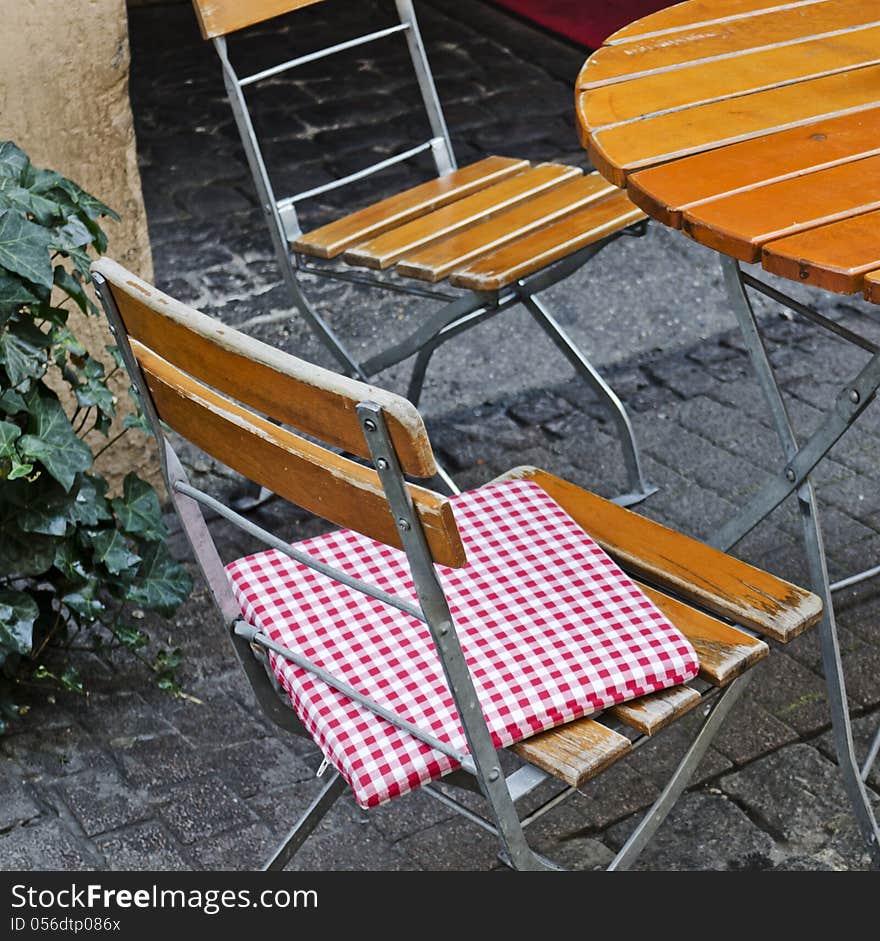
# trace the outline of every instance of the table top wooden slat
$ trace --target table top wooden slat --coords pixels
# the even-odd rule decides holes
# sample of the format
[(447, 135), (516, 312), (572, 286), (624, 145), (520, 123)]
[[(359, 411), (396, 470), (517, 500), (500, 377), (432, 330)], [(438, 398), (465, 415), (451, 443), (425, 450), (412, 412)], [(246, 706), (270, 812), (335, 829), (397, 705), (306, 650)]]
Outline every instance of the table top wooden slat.
[(880, 180), (880, 156), (874, 156), (754, 189), (745, 192), (704, 203), (684, 213), (682, 226), (685, 232), (697, 241), (723, 253), (747, 262), (758, 262), (764, 243), (841, 219), (880, 208), (880, 188), (866, 185), (867, 180)]
[(696, 25), (715, 25), (721, 22), (733, 22), (739, 19), (750, 17), (760, 12), (816, 6), (826, 0), (757, 0), (695, 0), (687, 7), (681, 3), (662, 9), (624, 26), (606, 39), (605, 45), (616, 45), (655, 34), (672, 34), (692, 28)]
[(398, 262), (396, 270), (399, 274), (435, 283), (448, 276), (453, 269), (463, 267), (469, 262), (554, 222), (617, 190), (596, 172), (564, 184), (537, 198), (524, 203), (473, 227), (404, 257)]
[(367, 241), (353, 246), (344, 252), (344, 259), (347, 263), (375, 269), (386, 269), (403, 257), (457, 232), (462, 231), (583, 174), (579, 168), (555, 164), (541, 164), (442, 208), (429, 213)]
[(762, 265), (767, 271), (800, 282), (840, 293), (853, 293), (863, 290), (865, 275), (872, 270), (880, 270), (880, 211), (873, 211), (806, 231), (790, 237), (770, 242), (763, 246)]
[(880, 107), (869, 110), (821, 121), (691, 156), (634, 173), (628, 177), (627, 186), (632, 200), (653, 217), (671, 227), (680, 227), (682, 212), (709, 200), (841, 163), (880, 153)]
[(876, 227), (880, 198), (880, 1), (872, 0), (823, 0), (783, 3), (718, 0), (689, 0), (623, 28), (587, 61), (578, 80), (577, 103), (581, 137), (597, 169), (610, 181), (627, 189), (634, 202), (652, 216), (720, 252), (750, 263), (763, 259), (768, 271), (841, 293), (863, 290), (868, 300), (879, 301)]
[(880, 63), (880, 24), (836, 37), (833, 43), (818, 39), (746, 53), (738, 58), (734, 70), (729, 59), (717, 59), (594, 89), (585, 99), (582, 111), (583, 118), (596, 133), (610, 125), (644, 120), (645, 116), (711, 103), (860, 67)]
[(708, 26), (702, 25), (675, 34), (641, 38), (619, 45), (604, 46), (588, 59), (578, 78), (578, 88), (593, 88), (602, 84), (629, 81), (637, 77), (668, 70), (677, 71), (698, 62), (726, 61), (732, 69), (737, 69), (739, 57), (758, 49), (779, 50), (787, 44), (802, 42), (813, 37), (846, 35), (850, 31), (880, 22), (880, 12), (875, 5), (864, 0), (837, 0), (807, 7), (781, 9)]

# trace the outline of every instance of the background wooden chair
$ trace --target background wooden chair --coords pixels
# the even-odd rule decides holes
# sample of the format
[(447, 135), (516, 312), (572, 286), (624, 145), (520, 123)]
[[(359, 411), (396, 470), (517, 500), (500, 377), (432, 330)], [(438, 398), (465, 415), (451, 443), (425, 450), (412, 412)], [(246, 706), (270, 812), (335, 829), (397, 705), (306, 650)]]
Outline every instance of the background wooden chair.
[[(429, 479), (437, 470), (422, 420), (410, 401), (320, 368), (244, 335), (160, 293), (107, 258), (92, 266), (95, 284), (159, 446), (169, 493), (255, 695), (273, 722), (316, 741), (334, 768), (323, 790), (283, 842), (268, 868), (282, 868), (348, 784), (363, 807), (375, 806), (420, 786), (499, 838), (503, 860), (517, 869), (558, 868), (528, 847), (526, 828), (589, 780), (692, 708), (705, 709), (701, 728), (666, 787), (610, 866), (628, 868), (675, 803), (768, 645), (759, 635), (784, 644), (820, 619), (818, 597), (536, 468), (519, 468), (479, 489), (449, 498), (407, 482), (403, 474)], [(224, 464), (343, 529), (291, 546), (189, 484), (162, 422)], [(201, 510), (207, 507), (271, 548), (223, 566)], [(522, 820), (516, 803), (552, 774), (565, 786)], [(433, 783), (439, 778), (483, 794), (489, 814), (481, 815)], [(497, 749), (508, 748), (521, 762), (506, 775)]]
[[(418, 405), (429, 360), (440, 345), (516, 304), (522, 304), (610, 412), (622, 446), (628, 489), (616, 501), (629, 506), (655, 491), (644, 477), (631, 422), (620, 400), (547, 309), (538, 294), (571, 274), (621, 234), (641, 234), (644, 216), (621, 191), (594, 173), (584, 174), (580, 168), (548, 163), (532, 166), (525, 160), (495, 155), (458, 169), (411, 0), (395, 0), (398, 21), (390, 26), (240, 77), (231, 61), (226, 37), (244, 28), (322, 0), (193, 0), (203, 36), (212, 41), (221, 61), (225, 85), (259, 199), (266, 216), (277, 260), (295, 307), (349, 375), (364, 379), (415, 355), (407, 397)], [(397, 34), (405, 37), (431, 130), (431, 139), (320, 186), (277, 198), (247, 104), (245, 90), (284, 71)], [(308, 300), (300, 275), (305, 274), (360, 283), (444, 302), (409, 337), (359, 363)], [(308, 232), (302, 232), (296, 205), (421, 154), (431, 154), (438, 177)], [(335, 4), (344, 18), (345, 4)], [(458, 489), (443, 475), (451, 491)]]

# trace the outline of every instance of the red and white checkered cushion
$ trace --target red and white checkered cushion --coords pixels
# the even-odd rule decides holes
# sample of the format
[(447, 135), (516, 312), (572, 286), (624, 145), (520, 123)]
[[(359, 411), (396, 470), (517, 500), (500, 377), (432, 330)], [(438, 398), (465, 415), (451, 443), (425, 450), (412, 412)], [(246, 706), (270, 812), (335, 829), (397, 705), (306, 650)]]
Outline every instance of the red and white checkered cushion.
[[(502, 748), (542, 731), (624, 701), (693, 679), (699, 663), (694, 649), (592, 539), (532, 480), (515, 480), (451, 497), (469, 563), (464, 569), (437, 568), (495, 745)], [(233, 561), (226, 569), (245, 618), (272, 638), (346, 681), (349, 685), (464, 753), (469, 751), (427, 627), (409, 616), (322, 576), (273, 549)], [(284, 658), (272, 654), (272, 666), (306, 728), (349, 783), (362, 807), (376, 806), (455, 769), (455, 762), (367, 710)], [(338, 531), (297, 544), (312, 556), (415, 603), (416, 597), (404, 553), (350, 531)]]

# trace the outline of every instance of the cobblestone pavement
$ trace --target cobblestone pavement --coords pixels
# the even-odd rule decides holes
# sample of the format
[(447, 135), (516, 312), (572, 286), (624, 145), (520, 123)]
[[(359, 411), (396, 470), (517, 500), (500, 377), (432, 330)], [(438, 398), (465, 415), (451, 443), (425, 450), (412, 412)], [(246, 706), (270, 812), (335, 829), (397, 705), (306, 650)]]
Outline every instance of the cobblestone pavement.
[[(316, 748), (276, 734), (260, 719), (201, 585), (173, 623), (151, 626), (186, 649), (185, 686), (204, 705), (164, 697), (126, 662), (87, 665), (94, 677), (91, 696), (39, 704), (0, 745), (0, 865), (4, 868), (246, 868), (255, 866), (318, 789)], [(650, 477), (662, 489), (641, 508), (649, 515), (696, 535), (708, 535), (781, 461), (740, 342), (723, 310), (715, 271), (698, 248), (656, 230), (647, 239), (610, 248), (590, 277), (590, 295), (573, 293), (563, 311), (570, 327), (590, 346), (632, 413)], [(828, 713), (815, 634), (810, 633), (770, 656), (702, 764), (695, 781), (640, 862), (647, 869), (858, 869), (867, 865), (832, 758)], [(285, 308), (218, 87), (212, 53), (197, 42), (187, 7), (132, 12), (134, 100), (159, 285), (236, 323)], [(515, 345), (511, 374), (501, 374), (482, 339), (457, 345), (456, 358), (439, 364), (427, 396), (429, 428), (440, 456), (468, 487), (518, 464), (535, 463), (609, 496), (623, 485), (619, 451), (602, 411), (581, 386), (548, 365), (513, 322), (490, 341)], [(582, 160), (572, 149), (570, 84), (582, 54), (478, 3), (469, 4), (466, 22), (450, 19), (450, 0), (431, 0), (421, 17), (463, 159), (502, 147), (531, 156)], [(343, 798), (296, 858), (295, 867), (349, 869), (487, 869), (497, 866), (495, 841), (421, 793), (366, 814)], [(536, 848), (577, 869), (604, 866), (659, 790), (689, 738), (684, 721), (613, 768), (533, 828)], [(880, 553), (880, 409), (873, 405), (818, 473), (832, 578), (847, 574)], [(766, 320), (769, 349), (802, 432), (814, 426), (842, 376), (854, 374), (864, 355), (810, 326), (775, 317)], [(880, 715), (880, 592), (869, 583), (839, 595), (840, 635), (857, 740), (862, 753)], [(342, 115), (372, 108), (375, 96), (396, 97), (397, 86), (382, 85), (365, 64), (362, 75), (324, 89), (317, 77), (280, 89), (295, 101), (297, 120), (277, 145), (316, 184), (328, 169), (317, 156), (324, 132), (313, 116), (321, 95), (345, 99)], [(366, 347), (413, 314), (398, 302), (333, 287), (322, 294), (324, 309), (340, 316), (339, 331)], [(743, 556), (797, 582), (806, 578), (794, 509), (786, 505), (739, 546)], [(329, 169), (350, 170), (365, 147), (383, 153), (404, 117), (378, 127), (350, 125), (349, 154)], [(315, 521), (275, 502), (256, 512), (257, 521), (294, 540), (318, 531)], [(318, 355), (298, 323), (248, 323), (248, 329), (288, 349)], [(228, 497), (240, 487), (235, 476), (192, 453), (187, 461), (197, 484)], [(880, 333), (866, 307), (824, 297), (824, 309), (861, 331)], [(616, 296), (602, 326), (577, 313), (581, 297)], [(217, 519), (211, 523), (227, 559), (254, 547)], [(630, 292), (622, 302), (608, 265), (620, 276), (620, 252), (628, 253)], [(195, 151), (193, 130), (209, 140), (210, 156)], [(690, 302), (706, 303), (703, 321), (691, 322)], [(488, 67), (500, 43), (515, 53)], [(259, 42), (274, 48), (280, 36), (271, 30)], [(644, 286), (658, 283), (674, 289), (664, 295)], [(406, 182), (389, 176), (377, 189)], [(552, 784), (528, 800), (546, 798)], [(868, 783), (880, 790), (876, 769)]]

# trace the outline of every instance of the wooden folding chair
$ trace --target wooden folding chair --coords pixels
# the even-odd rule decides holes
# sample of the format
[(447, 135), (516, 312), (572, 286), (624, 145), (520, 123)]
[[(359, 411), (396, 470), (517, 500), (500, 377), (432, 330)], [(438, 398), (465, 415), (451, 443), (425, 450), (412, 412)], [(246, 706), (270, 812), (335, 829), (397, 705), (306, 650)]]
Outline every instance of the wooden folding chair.
[[(757, 634), (785, 644), (819, 619), (822, 607), (817, 596), (536, 468), (519, 468), (481, 488), (449, 498), (407, 482), (403, 474), (429, 479), (437, 469), (421, 417), (409, 400), (315, 366), (246, 336), (160, 293), (107, 258), (94, 264), (93, 277), (136, 390), (160, 447), (168, 491), (258, 701), (278, 726), (315, 740), (334, 769), (323, 789), (284, 841), (267, 868), (283, 868), (347, 784), (362, 807), (372, 807), (420, 787), (500, 838), (502, 860), (519, 870), (559, 868), (533, 852), (523, 835), (528, 826), (594, 776), (688, 711), (700, 706), (705, 721), (665, 789), (610, 865), (613, 870), (630, 866), (673, 805), (768, 646)], [(254, 482), (344, 528), (291, 546), (190, 484), (160, 422)], [(202, 514), (204, 506), (271, 548), (223, 565)], [(552, 774), (566, 786), (522, 820), (516, 803)], [(481, 815), (434, 783), (439, 779), (483, 794), (488, 813)], [(511, 774), (502, 773), (500, 748), (508, 748), (523, 761)], [(360, 463), (327, 448), (336, 448), (368, 462)]]
[[(584, 174), (579, 168), (548, 163), (532, 166), (526, 160), (493, 156), (458, 169), (411, 0), (396, 0), (397, 24), (277, 64), (240, 79), (230, 59), (226, 38), (237, 31), (321, 0), (193, 0), (203, 36), (212, 41), (221, 61), (226, 89), (279, 265), (295, 307), (349, 375), (364, 379), (415, 355), (407, 397), (418, 405), (429, 360), (441, 344), (521, 302), (611, 414), (620, 440), (627, 476), (627, 491), (615, 500), (629, 506), (657, 490), (645, 480), (631, 423), (621, 401), (536, 295), (570, 275), (617, 237), (643, 233), (645, 216), (623, 193), (596, 173)], [(247, 105), (245, 89), (295, 67), (396, 34), (405, 36), (433, 137), (398, 154), (320, 186), (277, 199)], [(405, 339), (359, 363), (307, 299), (300, 277), (302, 273), (363, 284), (446, 302)], [(431, 153), (438, 177), (308, 232), (301, 231), (296, 204), (427, 152)], [(392, 268), (397, 277), (379, 276)], [(442, 282), (461, 291), (443, 290)], [(456, 486), (442, 474), (453, 493)]]

